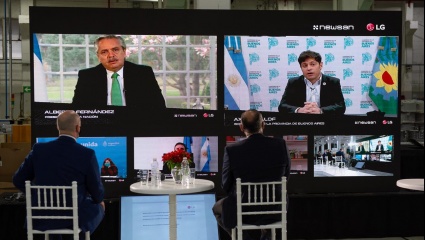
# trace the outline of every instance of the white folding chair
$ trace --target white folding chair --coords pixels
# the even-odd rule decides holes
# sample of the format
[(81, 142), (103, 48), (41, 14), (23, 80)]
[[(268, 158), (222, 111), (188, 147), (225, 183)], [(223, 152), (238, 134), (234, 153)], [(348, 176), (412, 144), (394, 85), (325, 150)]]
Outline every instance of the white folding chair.
[(326, 165), (331, 166), (333, 165), (332, 160), (331, 158), (330, 160), (328, 156), (325, 156), (326, 164)]
[[(76, 180), (72, 182), (72, 186), (39, 186), (31, 185), (31, 181), (26, 181), (25, 183), (26, 193), (27, 226), (28, 236), (28, 240), (33, 240), (34, 234), (45, 234), (45, 240), (49, 240), (49, 234), (72, 234), (74, 240), (78, 240), (81, 230), (78, 225), (78, 205), (77, 184)], [(73, 229), (54, 229), (42, 231), (33, 229), (33, 219), (67, 219), (72, 220)], [(40, 211), (32, 212), (35, 210), (55, 210), (55, 215), (41, 215)], [(67, 206), (66, 199), (67, 191), (71, 190), (72, 198), (72, 206)], [(36, 192), (37, 199), (36, 203), (32, 204), (32, 189)], [(90, 233), (88, 230), (85, 234), (86, 240), (90, 240)], [(56, 213), (59, 212), (64, 213), (61, 215)]]
[(339, 167), (345, 167), (345, 163), (342, 159), (342, 156), (336, 156), (335, 159), (335, 165)]
[[(263, 182), (253, 183), (255, 182), (246, 182), (242, 183), (240, 178), (237, 178), (236, 184), (237, 204), (237, 223), (236, 227), (232, 229), (232, 240), (243, 240), (243, 230), (266, 229), (270, 229), (272, 240), (276, 240), (276, 229), (281, 229), (281, 240), (287, 240), (286, 219), (286, 177), (282, 177), (281, 181)], [(242, 218), (245, 215), (263, 215), (266, 214), (281, 214), (281, 221), (269, 224), (260, 225), (242, 224)], [(259, 211), (249, 211), (242, 208), (246, 206), (274, 206), (281, 210)], [(247, 187), (245, 194), (248, 198), (246, 202), (242, 202), (242, 186)], [(276, 198), (278, 195), (276, 188), (280, 186), (281, 188), (281, 199)]]
[(321, 162), (321, 157), (316, 156), (315, 159), (315, 164), (320, 164)]

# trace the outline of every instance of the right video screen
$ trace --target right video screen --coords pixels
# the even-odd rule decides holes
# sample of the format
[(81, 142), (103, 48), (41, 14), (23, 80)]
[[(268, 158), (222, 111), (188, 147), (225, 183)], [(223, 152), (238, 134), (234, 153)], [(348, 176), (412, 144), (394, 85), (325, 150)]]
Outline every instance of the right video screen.
[(364, 177), (393, 176), (395, 171), (393, 142), (394, 135), (339, 135), (335, 136), (314, 136), (314, 177)]
[[(273, 119), (272, 123), (276, 125), (287, 125), (287, 119), (308, 119), (312, 114), (302, 114), (301, 108), (308, 102), (315, 102), (323, 110), (321, 116), (315, 115), (315, 119), (327, 120), (337, 116), (341, 116), (351, 120), (362, 120), (375, 121), (381, 118), (394, 119), (398, 117), (399, 40), (399, 36), (263, 36), (225, 35), (224, 40), (224, 108), (229, 111), (226, 123), (231, 125), (233, 117), (238, 115), (241, 110), (256, 109), (268, 113)], [(321, 59), (316, 58), (320, 80), (312, 85), (307, 79), (315, 74), (312, 65), (304, 67), (301, 58), (302, 54), (307, 51), (312, 51), (319, 54)]]
[(297, 21), (298, 25), (285, 24), (278, 31), (243, 27), (224, 33), (222, 56), (223, 76), (223, 94), (224, 124), (229, 133), (232, 127), (239, 125), (242, 112), (249, 109), (255, 109), (262, 112), (266, 125), (264, 135), (279, 137), (284, 136), (290, 151), (292, 161), (288, 192), (293, 193), (374, 192), (397, 191), (395, 181), (400, 178), (400, 151), (399, 147), (400, 131), (400, 105), (402, 25), (392, 21), (400, 17), (395, 13), (390, 17), (382, 16), (378, 19), (364, 12), (343, 12), (345, 21), (322, 14), (323, 20), (313, 19), (309, 22)]

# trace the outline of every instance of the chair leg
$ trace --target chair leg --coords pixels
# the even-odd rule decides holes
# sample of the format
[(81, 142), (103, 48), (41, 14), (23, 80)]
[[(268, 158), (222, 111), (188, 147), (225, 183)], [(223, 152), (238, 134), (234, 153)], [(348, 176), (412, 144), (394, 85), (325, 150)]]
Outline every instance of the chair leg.
[(45, 240), (49, 240), (49, 234), (47, 233), (45, 233)]
[(271, 234), (272, 240), (276, 240), (276, 229), (274, 228), (271, 229)]
[(283, 230), (282, 228), (281, 240), (287, 240), (287, 231), (285, 227)]
[(233, 240), (237, 240), (236, 237), (236, 228), (233, 228), (232, 230), (232, 234), (231, 239)]
[(243, 240), (243, 230), (240, 228), (238, 228), (237, 231), (237, 239), (239, 240)]
[(90, 231), (86, 231), (85, 234), (85, 238), (86, 240), (90, 240)]

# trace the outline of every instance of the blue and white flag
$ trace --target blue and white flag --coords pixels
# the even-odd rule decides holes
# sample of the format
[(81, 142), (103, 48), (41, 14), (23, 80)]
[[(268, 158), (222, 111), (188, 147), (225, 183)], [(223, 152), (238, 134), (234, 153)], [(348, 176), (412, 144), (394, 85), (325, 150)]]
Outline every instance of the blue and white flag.
[(37, 102), (48, 102), (47, 89), (46, 75), (44, 69), (39, 45), (38, 40), (36, 34), (33, 34), (33, 45), (34, 73), (34, 83), (33, 87), (34, 101)]
[(192, 153), (192, 149), (191, 148), (193, 141), (192, 137), (190, 136), (185, 136), (183, 140), (184, 145), (185, 143), (186, 148), (186, 152), (191, 153)]
[(210, 172), (210, 167), (211, 155), (210, 151), (209, 140), (207, 137), (203, 136), (202, 139), (201, 144), (200, 163), (200, 168), (202, 172)]
[(224, 52), (224, 59), (225, 67), (224, 71), (225, 77), (224, 84), (225, 82), (224, 95), (224, 103), (228, 110), (248, 110), (250, 107), (250, 95), (249, 87), (247, 70), (243, 56), (242, 52), (241, 43), (241, 37), (235, 36), (225, 36), (224, 45), (225, 45)]

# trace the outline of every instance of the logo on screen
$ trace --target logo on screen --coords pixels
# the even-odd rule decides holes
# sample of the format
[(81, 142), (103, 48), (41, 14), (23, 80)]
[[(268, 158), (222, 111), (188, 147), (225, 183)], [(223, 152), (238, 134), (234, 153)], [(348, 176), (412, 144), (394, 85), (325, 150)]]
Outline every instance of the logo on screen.
[(354, 40), (350, 37), (346, 37), (345, 39), (344, 37), (344, 49), (346, 49), (346, 47), (351, 46), (354, 44)]
[(354, 26), (352, 25), (313, 25), (313, 30), (322, 30), (333, 31), (350, 30), (354, 30)]
[(268, 38), (268, 48), (269, 50), (273, 47), (277, 46), (279, 43), (277, 39), (278, 38), (274, 38), (275, 37), (271, 38)]
[(377, 30), (385, 30), (385, 25), (383, 24), (377, 25), (379, 24), (376, 24), (370, 23), (366, 25), (366, 29), (369, 31), (372, 31), (376, 29)]
[(331, 53), (327, 53), (326, 55), (325, 53), (325, 64), (326, 66), (329, 62), (333, 62), (335, 60), (335, 56)]
[(349, 68), (345, 68), (347, 69), (343, 69), (343, 80), (345, 80), (347, 78), (351, 77), (353, 74), (353, 70)]

